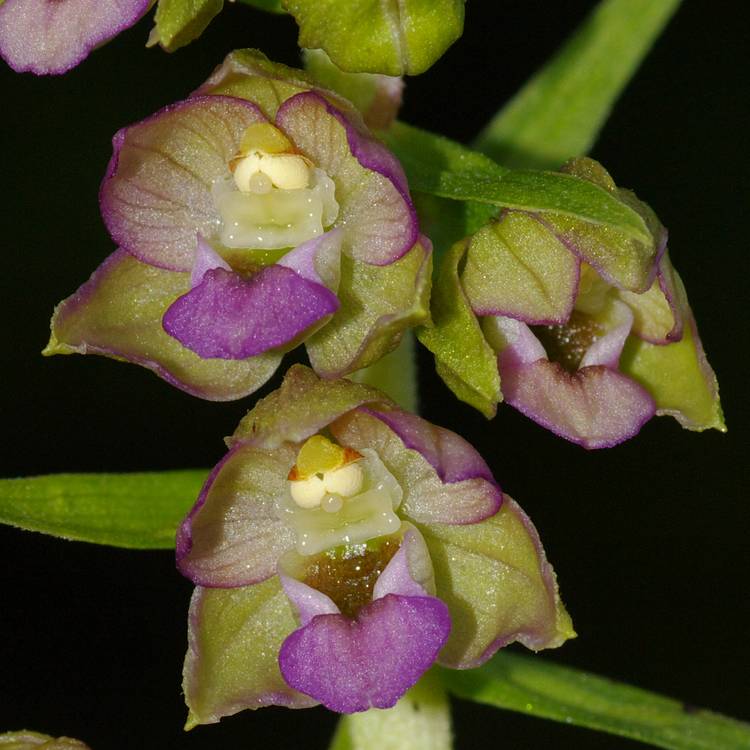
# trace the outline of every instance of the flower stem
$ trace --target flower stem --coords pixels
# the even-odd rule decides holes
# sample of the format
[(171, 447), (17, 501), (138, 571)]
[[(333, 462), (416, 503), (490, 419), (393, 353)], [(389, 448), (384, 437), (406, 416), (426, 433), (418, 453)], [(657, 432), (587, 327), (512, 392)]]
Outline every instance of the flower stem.
[(383, 391), (404, 409), (416, 413), (419, 407), (418, 388), (418, 374), (414, 338), (411, 331), (407, 331), (396, 349), (371, 366), (357, 372), (350, 376), (352, 380), (375, 387)]
[(452, 735), (449, 702), (440, 680), (434, 673), (428, 672), (414, 687), (409, 690), (393, 708), (386, 710), (374, 709), (361, 713), (342, 716), (328, 750), (452, 750)]

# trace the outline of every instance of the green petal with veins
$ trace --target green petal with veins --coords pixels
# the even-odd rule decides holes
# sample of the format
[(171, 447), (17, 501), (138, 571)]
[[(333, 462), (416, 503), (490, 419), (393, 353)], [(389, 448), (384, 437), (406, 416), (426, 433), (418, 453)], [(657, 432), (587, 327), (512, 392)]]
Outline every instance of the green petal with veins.
[(428, 69), (462, 33), (464, 18), (464, 0), (282, 0), (283, 5), (295, 18), (300, 27), (299, 46), (310, 49), (324, 49), (336, 65), (344, 71), (378, 73), (394, 76), (407, 74), (416, 75)]
[(523, 213), (509, 212), (484, 227), (471, 238), (467, 251), (465, 268), (461, 276), (461, 283), (473, 310), (517, 317), (529, 323), (565, 322), (570, 313), (575, 296), (578, 279), (578, 261), (553, 233), (533, 216)]
[(432, 314), (433, 326), (420, 328), (417, 333), (419, 339), (435, 356), (437, 372), (459, 399), (475, 407), (489, 419), (495, 415), (497, 403), (501, 401), (500, 383), (495, 354), (486, 341), (458, 277), (458, 268), (466, 249), (466, 243), (457, 243), (445, 256), (433, 290)]

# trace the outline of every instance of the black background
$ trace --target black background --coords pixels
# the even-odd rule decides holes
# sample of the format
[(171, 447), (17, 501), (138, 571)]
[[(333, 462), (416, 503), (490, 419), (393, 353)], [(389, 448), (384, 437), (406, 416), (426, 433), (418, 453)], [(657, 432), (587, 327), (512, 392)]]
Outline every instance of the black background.
[[(438, 381), (423, 351), (420, 357), (424, 415), (462, 433), (480, 449), (504, 487), (522, 503), (542, 535), (580, 637), (546, 658), (584, 668), (749, 720), (748, 575), (750, 552), (746, 477), (747, 215), (746, 164), (747, 106), (739, 4), (690, 1), (682, 8), (622, 98), (593, 153), (623, 186), (634, 187), (669, 227), (672, 258), (684, 278), (710, 360), (718, 373), (730, 433), (689, 434), (668, 417), (652, 420), (637, 439), (615, 449), (590, 453), (554, 437), (506, 407), (492, 423), (457, 402)], [(294, 64), (297, 58), (294, 22), (231, 4), (198, 42), (172, 56), (143, 48), (150, 21), (143, 21), (63, 78), (39, 79), (0, 68), (3, 111), (0, 233), (2, 241), (3, 476), (16, 476), (63, 471), (118, 471), (210, 466), (223, 455), (222, 443), (252, 402), (204, 403), (171, 388), (144, 369), (95, 357), (40, 358), (53, 305), (74, 290), (113, 248), (98, 215), (97, 190), (116, 129), (190, 93), (233, 47), (258, 46), (275, 59)], [(220, 748), (274, 746), (324, 748), (336, 718), (322, 708), (294, 713), (275, 708), (241, 714), (184, 735), (180, 677), (190, 585), (175, 572), (170, 552), (128, 552), (0, 528), (0, 730), (24, 727), (83, 738), (97, 750), (133, 748)], [(595, 3), (469, 0), (466, 34), (431, 71), (408, 83), (403, 119), (469, 141), (487, 119), (552, 52)], [(635, 743), (456, 701), (457, 748), (627, 748)]]

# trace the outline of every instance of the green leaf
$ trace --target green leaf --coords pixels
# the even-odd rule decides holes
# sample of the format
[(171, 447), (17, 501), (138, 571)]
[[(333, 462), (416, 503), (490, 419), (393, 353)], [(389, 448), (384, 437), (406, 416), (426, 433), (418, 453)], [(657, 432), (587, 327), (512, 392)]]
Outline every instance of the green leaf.
[(252, 6), (265, 11), (275, 13), (282, 14), (285, 12), (281, 4), (281, 0), (239, 0), (241, 3)]
[(550, 169), (557, 168), (570, 157), (586, 154), (592, 146), (614, 103), (679, 5), (679, 0), (603, 0), (560, 50), (489, 123), (475, 142), (475, 146), (507, 166)]
[(696, 708), (650, 692), (588, 673), (557, 665), (536, 657), (522, 656), (504, 651), (478, 669), (463, 671), (441, 670), (441, 677), (449, 692), (461, 698), (531, 715), (611, 733), (672, 750), (750, 750), (750, 725), (706, 710)]
[(373, 709), (360, 713), (341, 716), (329, 750), (451, 750), (452, 740), (450, 709), (446, 692), (434, 672), (428, 672), (418, 683), (405, 694), (393, 708), (385, 710)]
[(617, 230), (639, 242), (651, 245), (653, 240), (641, 215), (603, 188), (587, 180), (560, 173), (525, 170), (510, 170), (500, 166), (484, 155), (451, 140), (399, 122), (381, 135), (404, 167), (412, 190), (455, 200), (479, 202), (496, 206), (536, 212), (547, 212), (584, 221), (591, 224)]
[(0, 480), (0, 522), (24, 529), (50, 534), (62, 538), (136, 549), (173, 549), (177, 526), (196, 500), (207, 474), (207, 469), (145, 473), (107, 474), (60, 474), (26, 478)]
[(466, 250), (466, 243), (457, 243), (445, 256), (433, 289), (432, 308), (433, 326), (418, 328), (417, 335), (421, 343), (434, 354), (437, 372), (459, 399), (475, 407), (489, 419), (495, 415), (497, 403), (501, 400), (500, 385), (495, 353), (487, 343), (458, 278), (458, 270)]
[(394, 76), (407, 74), (416, 75), (428, 69), (463, 32), (464, 0), (282, 0), (283, 5), (295, 18), (300, 27), (299, 46), (310, 49), (324, 49), (335, 64), (344, 71), (378, 73)]
[(155, 15), (155, 27), (148, 44), (158, 43), (166, 50), (171, 52), (189, 43), (198, 37), (205, 29), (213, 18), (222, 10), (224, 0), (160, 0)]

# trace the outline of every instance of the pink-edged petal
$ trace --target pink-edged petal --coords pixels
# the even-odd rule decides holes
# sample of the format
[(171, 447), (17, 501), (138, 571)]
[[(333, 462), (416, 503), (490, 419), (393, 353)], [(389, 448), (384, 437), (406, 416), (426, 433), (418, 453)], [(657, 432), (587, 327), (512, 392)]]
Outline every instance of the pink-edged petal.
[(64, 73), (80, 63), (94, 49), (136, 23), (148, 11), (152, 0), (6, 0), (0, 6), (0, 55), (16, 72), (32, 72), (39, 75)]
[(199, 285), (208, 271), (218, 268), (224, 269), (226, 271), (231, 271), (230, 265), (225, 261), (221, 257), (206, 241), (201, 235), (198, 235), (196, 253), (190, 279), (191, 289)]
[(57, 306), (51, 323), (52, 335), (44, 354), (100, 354), (127, 361), (146, 367), (171, 384), (195, 396), (211, 400), (234, 400), (254, 392), (270, 378), (281, 360), (281, 354), (270, 353), (242, 361), (233, 360), (203, 359), (168, 335), (162, 327), (162, 318), (168, 307), (189, 289), (190, 279), (188, 273), (174, 273), (142, 263), (123, 250), (118, 250), (107, 259), (78, 291)]
[(428, 461), (442, 481), (450, 484), (474, 478), (481, 478), (495, 485), (495, 480), (489, 468), (478, 452), (463, 438), (450, 430), (434, 425), (412, 413), (401, 410), (377, 411), (364, 407), (364, 411), (376, 417), (385, 424), (397, 435), (407, 448), (418, 451)]
[(406, 254), (417, 241), (419, 236), (417, 216), (409, 195), (403, 171), (394, 156), (379, 143), (355, 129), (342, 113), (316, 92), (305, 92), (287, 99), (277, 113), (276, 122), (300, 151), (328, 174), (336, 185), (336, 197), (341, 210), (336, 225), (346, 227), (346, 251), (355, 259), (376, 265), (387, 265)]
[(301, 626), (305, 626), (315, 617), (321, 615), (340, 614), (340, 610), (329, 596), (286, 574), (279, 570), (279, 577), (285, 593), (296, 610), (299, 617)]
[(342, 229), (335, 229), (306, 242), (286, 254), (277, 264), (295, 271), (301, 277), (319, 285), (323, 285), (335, 293), (338, 289), (340, 278), (340, 254), (343, 237)]
[(379, 599), (391, 594), (414, 597), (427, 596), (434, 592), (434, 576), (428, 550), (422, 536), (410, 523), (398, 551), (391, 559), (377, 580), (373, 588), (373, 600)]
[(450, 617), (447, 606), (435, 597), (387, 594), (362, 608), (355, 621), (338, 614), (326, 614), (315, 617), (306, 625), (293, 632), (284, 642), (279, 653), (279, 664), (283, 677), (291, 687), (317, 700), (330, 709), (342, 713), (352, 713), (373, 708), (391, 708), (434, 662), (450, 633)]
[(250, 124), (267, 121), (256, 105), (244, 100), (221, 96), (207, 96), (189, 99), (169, 106), (143, 121), (120, 130), (113, 138), (113, 154), (100, 190), (100, 204), (103, 218), (111, 235), (119, 245), (143, 261), (153, 265), (174, 270), (190, 271), (193, 266), (196, 248), (196, 232), (209, 239), (216, 234), (221, 221), (211, 193), (213, 182), (229, 176), (228, 162), (237, 154), (242, 136)]
[(618, 366), (623, 347), (633, 325), (633, 314), (629, 307), (623, 303), (615, 301), (611, 305), (611, 326), (607, 333), (594, 341), (585, 352), (580, 364), (580, 369), (591, 366), (602, 365), (615, 370)]
[(502, 494), (485, 464), (471, 446), (450, 431), (434, 426), (422, 419), (398, 410), (389, 411), (356, 409), (332, 423), (329, 428), (339, 442), (355, 449), (372, 448), (399, 483), (404, 493), (399, 512), (418, 523), (472, 524), (496, 513), (502, 502)]
[(183, 690), (190, 713), (186, 725), (187, 730), (199, 724), (209, 724), (245, 709), (256, 709), (270, 704), (302, 709), (314, 705), (315, 701), (289, 687), (279, 671), (278, 653), (283, 641), (296, 625), (293, 610), (276, 576), (256, 585), (230, 589), (196, 588), (191, 600), (188, 623), (188, 647), (183, 672)]
[(197, 584), (212, 587), (238, 587), (262, 581), (276, 573), (276, 560), (295, 543), (294, 534), (276, 517), (274, 498), (286, 490), (286, 477), (297, 455), (290, 445), (284, 445), (273, 451), (265, 451), (248, 446), (238, 445), (230, 451), (214, 469), (207, 480), (195, 505), (178, 530), (176, 549), (177, 566), (183, 574)]
[(165, 331), (201, 357), (240, 360), (255, 356), (287, 344), (337, 310), (339, 305), (336, 295), (325, 286), (307, 280), (288, 268), (275, 265), (263, 269), (249, 279), (223, 269), (208, 270), (200, 284), (174, 302), (166, 312), (163, 321)]

